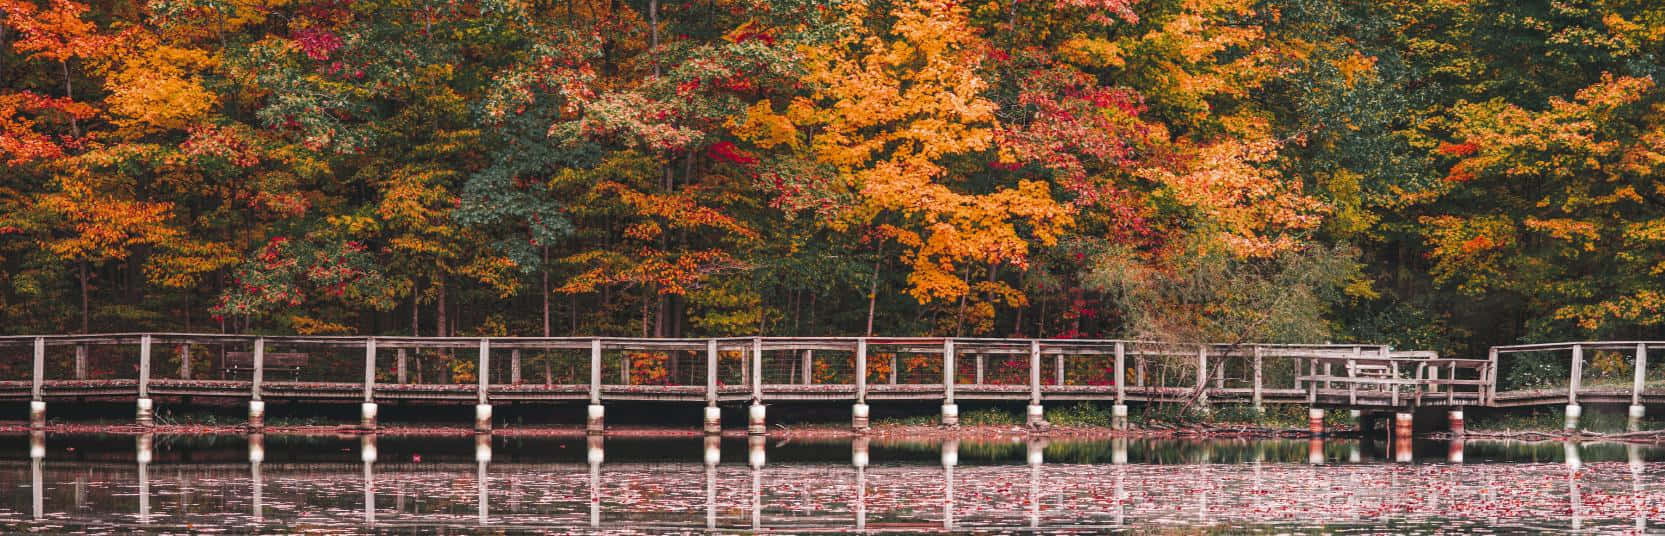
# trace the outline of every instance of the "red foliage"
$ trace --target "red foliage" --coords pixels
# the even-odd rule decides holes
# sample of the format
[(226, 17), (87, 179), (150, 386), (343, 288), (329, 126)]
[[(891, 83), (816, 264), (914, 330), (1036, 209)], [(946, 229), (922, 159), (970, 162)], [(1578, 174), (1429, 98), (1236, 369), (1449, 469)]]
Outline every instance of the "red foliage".
[(737, 147), (733, 143), (726, 141), (719, 141), (708, 148), (707, 155), (714, 159), (748, 167), (754, 166), (760, 161), (756, 156)]

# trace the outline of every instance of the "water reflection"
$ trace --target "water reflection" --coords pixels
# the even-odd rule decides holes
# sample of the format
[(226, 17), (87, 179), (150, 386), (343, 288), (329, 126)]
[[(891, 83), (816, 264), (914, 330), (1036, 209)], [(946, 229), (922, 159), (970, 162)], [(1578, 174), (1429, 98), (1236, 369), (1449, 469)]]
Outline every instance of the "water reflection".
[(1363, 529), (1381, 531), (1459, 530), (1494, 525), (1532, 530), (1644, 531), (1659, 520), (1653, 506), (1665, 502), (1665, 449), (1635, 445), (1477, 441), (1404, 444), (1396, 439), (1310, 441), (1048, 440), (923, 442), (865, 438), (835, 443), (764, 439), (506, 438), (301, 437), (279, 436), (208, 437), (47, 435), (0, 436), (0, 488), (30, 492), (0, 494), (0, 526), (57, 532), (118, 531), (133, 524), (164, 530), (217, 526), (238, 530), (308, 527), (354, 529), (445, 525), (466, 533), (510, 528), (787, 531), (821, 528), (869, 530), (1106, 530), (1117, 527), (1258, 527), (1295, 531)]

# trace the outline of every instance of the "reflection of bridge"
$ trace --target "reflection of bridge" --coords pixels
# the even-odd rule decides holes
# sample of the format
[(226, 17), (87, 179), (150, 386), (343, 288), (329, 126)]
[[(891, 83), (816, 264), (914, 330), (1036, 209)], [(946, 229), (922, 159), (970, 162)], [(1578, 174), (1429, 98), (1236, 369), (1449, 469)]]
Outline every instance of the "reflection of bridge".
[[(541, 402), (588, 403), (590, 430), (601, 431), (606, 401), (654, 401), (705, 404), (707, 430), (721, 429), (719, 403), (750, 402), (749, 429), (764, 432), (765, 403), (795, 401), (853, 401), (854, 427), (865, 428), (869, 401), (941, 401), (944, 424), (958, 423), (958, 400), (1027, 400), (1031, 425), (1041, 426), (1045, 401), (1093, 400), (1114, 402), (1115, 425), (1124, 427), (1128, 402), (1265, 405), (1298, 404), (1319, 408), (1406, 412), (1419, 407), (1450, 407), (1457, 419), (1463, 406), (1507, 406), (1622, 401), (1627, 394), (1635, 415), (1649, 397), (1644, 387), (1647, 343), (1579, 343), (1498, 347), (1485, 359), (1444, 359), (1431, 352), (1403, 352), (1376, 345), (1188, 344), (1137, 341), (1053, 339), (760, 337), (699, 339), (272, 336), (162, 333), (0, 337), (0, 364), (14, 363), (14, 379), (0, 381), (0, 400), (30, 400), (32, 422), (44, 423), (46, 402), (97, 399), (133, 399), (140, 424), (149, 424), (157, 397), (248, 399), (251, 426), (261, 427), (266, 401), (362, 404), (362, 426), (375, 427), (378, 403), (475, 403), (478, 429), (489, 430), (494, 405)], [(1572, 352), (1570, 385), (1558, 388), (1497, 392), (1499, 359), (1526, 352)], [(1635, 380), (1629, 392), (1610, 386), (1580, 384), (1585, 350), (1629, 352)], [(411, 383), (410, 360), (441, 353), (452, 363), (472, 365), (467, 383)], [(278, 355), (295, 370), (290, 381), (267, 381), (268, 357)], [(153, 364), (157, 348), (171, 349), (165, 373)], [(526, 381), (526, 371), (542, 372), (542, 381)], [(553, 377), (552, 362), (560, 362), (564, 378)]]
[[(1305, 468), (1289, 459), (1267, 460), (1264, 448), (1235, 463), (1210, 459), (1207, 446), (1196, 460), (1165, 467), (1148, 459), (1130, 461), (1127, 437), (1111, 439), (1109, 466), (1074, 463), (1048, 469), (1048, 439), (1032, 438), (1022, 445), (1025, 466), (960, 464), (961, 441), (947, 439), (935, 445), (941, 468), (871, 459), (874, 442), (864, 437), (851, 439), (848, 464), (819, 462), (769, 465), (766, 439), (749, 436), (743, 465), (724, 460), (721, 438), (707, 436), (700, 461), (617, 462), (607, 459), (603, 435), (587, 436), (583, 461), (494, 461), (491, 435), (474, 437), (473, 462), (405, 463), (380, 455), (376, 434), (359, 436), (355, 463), (346, 449), (306, 462), (269, 462), (264, 434), (247, 434), (247, 461), (202, 463), (158, 458), (155, 433), (135, 434), (130, 459), (48, 459), (47, 433), (35, 430), (29, 436), (29, 511), (17, 500), (13, 523), (28, 519), (63, 530), (84, 524), (104, 528), (189, 531), (208, 524), (231, 527), (308, 526), (316, 529), (450, 527), (467, 531), (487, 527), (513, 531), (629, 528), (638, 531), (742, 530), (761, 531), (898, 530), (1107, 531), (1174, 521), (1176, 512), (1195, 525), (1249, 526), (1296, 514), (1304, 525), (1380, 523), (1382, 512), (1442, 512), (1437, 500), (1466, 505), (1457, 516), (1475, 516), (1491, 526), (1520, 519), (1499, 519), (1498, 498), (1509, 502), (1508, 512), (1553, 512), (1575, 532), (1592, 516), (1604, 528), (1626, 518), (1620, 505), (1588, 513), (1579, 493), (1587, 487), (1599, 497), (1628, 490), (1633, 504), (1648, 505), (1643, 458), (1637, 445), (1627, 447), (1629, 484), (1612, 485), (1615, 472), (1585, 477), (1578, 442), (1563, 443), (1565, 468), (1538, 466), (1523, 479), (1517, 464), (1464, 466), (1464, 440), (1451, 441), (1444, 457), (1447, 469), (1423, 475), (1447, 487), (1423, 498), (1402, 491), (1430, 485), (1390, 465), (1362, 462), (1359, 441), (1307, 441)], [(1526, 482), (1532, 477), (1565, 478), (1565, 493), (1515, 493), (1509, 481)], [(1414, 461), (1408, 445), (1393, 445), (1395, 465)], [(1648, 508), (1634, 508), (1634, 528), (1647, 531)], [(26, 462), (2, 460), (0, 472), (8, 472)], [(516, 486), (529, 477), (540, 482), (531, 488)], [(89, 482), (103, 493), (89, 497)], [(1180, 492), (1172, 482), (1189, 481)]]

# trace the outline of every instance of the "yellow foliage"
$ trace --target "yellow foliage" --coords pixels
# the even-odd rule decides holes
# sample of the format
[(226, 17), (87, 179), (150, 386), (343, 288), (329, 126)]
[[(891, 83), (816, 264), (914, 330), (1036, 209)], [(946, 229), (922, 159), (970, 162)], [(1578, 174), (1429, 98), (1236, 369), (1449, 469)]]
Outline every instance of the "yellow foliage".
[[(961, 179), (939, 162), (945, 157), (989, 150), (993, 141), (996, 105), (982, 94), (988, 85), (976, 72), (986, 45), (967, 24), (965, 6), (945, 0), (918, 0), (896, 4), (889, 13), (896, 21), (885, 36), (868, 27), (868, 5), (859, 1), (844, 4), (843, 22), (856, 29), (831, 44), (803, 49), (808, 73), (804, 79), (814, 89), (810, 98), (794, 100), (784, 117), (815, 130), (808, 147), (816, 161), (837, 169), (839, 183), (857, 193), (860, 201), (838, 213), (828, 225), (839, 230), (875, 222), (886, 214), (901, 218), (905, 223), (880, 225), (887, 234), (908, 248), (903, 261), (910, 263), (910, 294), (922, 302), (959, 297), (971, 289), (957, 274), (957, 267), (966, 263), (1009, 263), (1026, 266), (1031, 240), (1021, 233), (1031, 233), (1034, 244), (1051, 245), (1073, 222), (1072, 209), (1054, 200), (1045, 182), (1025, 181), (984, 194), (963, 193), (951, 186)], [(752, 117), (781, 117), (756, 108), (748, 113), (748, 126)]]
[(1115, 67), (1124, 67), (1126, 63), (1121, 47), (1115, 42), (1100, 38), (1075, 37), (1067, 40), (1059, 46), (1058, 54), (1064, 59), (1079, 66), (1092, 68)]
[(330, 322), (301, 315), (291, 315), (288, 320), (290, 325), (298, 335), (346, 335), (354, 333), (353, 328), (346, 325)]

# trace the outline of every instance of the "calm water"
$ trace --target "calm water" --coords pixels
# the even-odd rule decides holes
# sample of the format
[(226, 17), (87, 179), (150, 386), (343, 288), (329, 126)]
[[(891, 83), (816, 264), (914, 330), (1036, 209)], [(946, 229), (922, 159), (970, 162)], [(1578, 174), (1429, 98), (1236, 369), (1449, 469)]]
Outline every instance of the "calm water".
[(1386, 441), (1153, 441), (948, 442), (661, 439), (397, 438), (239, 436), (0, 435), (0, 532), (28, 531), (110, 533), (224, 530), (239, 532), (364, 532), (422, 528), (450, 533), (511, 532), (669, 532), (762, 530), (775, 532), (842, 531), (1172, 531), (1433, 532), (1454, 530), (1640, 532), (1665, 524), (1665, 449), (1608, 444), (1421, 442), (1397, 450)]

